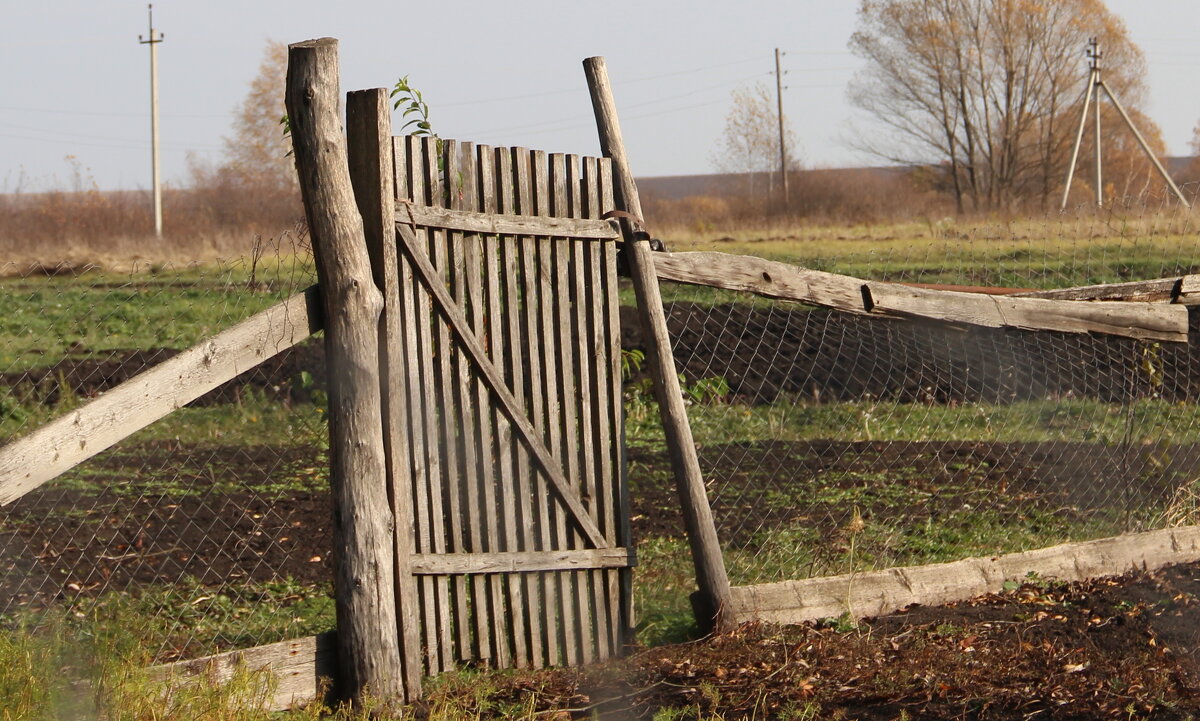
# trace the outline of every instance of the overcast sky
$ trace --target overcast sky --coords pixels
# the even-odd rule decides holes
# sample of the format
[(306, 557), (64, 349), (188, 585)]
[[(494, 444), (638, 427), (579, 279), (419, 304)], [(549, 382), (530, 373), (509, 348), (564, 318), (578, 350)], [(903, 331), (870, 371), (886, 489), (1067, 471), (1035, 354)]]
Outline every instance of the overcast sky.
[[(321, 36), (339, 37), (343, 90), (389, 86), (406, 73), (429, 101), (434, 128), (444, 137), (589, 154), (599, 152), (581, 62), (591, 55), (606, 55), (633, 169), (641, 176), (711, 173), (711, 156), (735, 87), (773, 80), (773, 48), (784, 50), (785, 108), (807, 166), (841, 166), (874, 162), (851, 150), (847, 124), (869, 127), (846, 102), (846, 84), (861, 62), (847, 51), (858, 0), (797, 0), (770, 2), (673, 2), (493, 0), (489, 2), (366, 2), (351, 0), (160, 0), (155, 3), (155, 27), (166, 36), (160, 50), (160, 100), (164, 179), (185, 182), (187, 154), (218, 161), (233, 109), (244, 96), (268, 39), (290, 42)], [(75, 163), (103, 188), (145, 188), (150, 186), (148, 49), (137, 38), (148, 33), (145, 3), (122, 0), (3, 1), (0, 17), (0, 67), (4, 67), (0, 107), (0, 192), (70, 186)], [(1171, 154), (1185, 154), (1200, 110), (1200, 2), (1177, 0), (1109, 0), (1149, 59), (1150, 115), (1161, 125)]]

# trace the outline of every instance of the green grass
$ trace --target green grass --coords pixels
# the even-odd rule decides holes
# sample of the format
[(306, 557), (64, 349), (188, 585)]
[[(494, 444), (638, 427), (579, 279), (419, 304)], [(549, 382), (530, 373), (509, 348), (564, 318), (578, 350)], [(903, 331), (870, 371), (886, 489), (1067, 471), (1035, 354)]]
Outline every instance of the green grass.
[[(1151, 399), (1138, 399), (1127, 406), (1088, 399), (1054, 399), (1022, 401), (1006, 404), (939, 405), (885, 401), (859, 401), (817, 404), (804, 397), (757, 405), (711, 403), (690, 405), (688, 413), (694, 437), (702, 445), (772, 441), (801, 441), (833, 438), (848, 441), (918, 441), (1081, 442), (1112, 444), (1124, 441), (1127, 424), (1132, 423), (1132, 442), (1143, 444), (1157, 442), (1186, 443), (1200, 442), (1200, 407), (1190, 403)], [(627, 433), (629, 445), (662, 448), (664, 443), (656, 403), (635, 398), (627, 404)]]
[(287, 297), (310, 282), (308, 271), (290, 261), (278, 260), (256, 270), (253, 284), (247, 267), (240, 264), (221, 266), (190, 266), (149, 275), (90, 272), (80, 276), (0, 278), (0, 306), (6, 309), (0, 317), (0, 372), (10, 373), (51, 364), (63, 358), (120, 349), (186, 348)]
[[(320, 633), (334, 627), (334, 602), (327, 588), (282, 581), (268, 584), (227, 584), (218, 591), (188, 581), (172, 587), (152, 587), (133, 593), (110, 593), (95, 599), (80, 599), (71, 607), (9, 617), (0, 626), (0, 720), (96, 717), (116, 719), (198, 718), (225, 721), (271, 718), (261, 702), (268, 688), (266, 676), (243, 668), (229, 686), (219, 687), (200, 679), (174, 686), (170, 698), (163, 698), (161, 683), (150, 680), (143, 670), (155, 661), (178, 655), (192, 657)], [(291, 718), (310, 717), (301, 713)]]

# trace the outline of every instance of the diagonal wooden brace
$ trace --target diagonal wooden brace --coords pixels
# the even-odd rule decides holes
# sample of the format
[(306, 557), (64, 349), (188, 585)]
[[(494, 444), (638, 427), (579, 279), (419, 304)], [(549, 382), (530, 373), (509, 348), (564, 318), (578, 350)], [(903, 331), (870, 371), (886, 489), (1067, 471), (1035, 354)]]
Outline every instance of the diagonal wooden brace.
[(524, 413), (515, 397), (506, 385), (501, 374), (488, 357), (482, 344), (475, 335), (462, 311), (455, 302), (450, 292), (420, 246), (413, 227), (399, 221), (396, 226), (401, 242), (401, 247), (412, 263), (421, 281), (436, 301), (437, 307), (462, 345), (478, 368), (490, 390), (499, 401), (502, 410), (550, 482), (552, 490), (571, 513), (575, 523), (595, 549), (609, 548), (607, 542), (564, 473), (561, 465), (552, 455)]

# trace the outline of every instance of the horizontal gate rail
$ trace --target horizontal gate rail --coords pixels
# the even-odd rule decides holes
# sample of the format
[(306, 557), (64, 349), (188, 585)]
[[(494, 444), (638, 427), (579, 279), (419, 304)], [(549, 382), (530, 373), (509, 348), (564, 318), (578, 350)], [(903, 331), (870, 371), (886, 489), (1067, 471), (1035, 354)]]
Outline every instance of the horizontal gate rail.
[(506, 235), (555, 237), (571, 240), (585, 239), (602, 240), (615, 240), (622, 236), (616, 220), (566, 218), (545, 216), (502, 215), (421, 205), (402, 200), (396, 203), (397, 222), (439, 229), (491, 235)]
[(614, 568), (629, 568), (635, 565), (635, 552), (630, 548), (608, 548), (602, 549), (454, 554), (418, 554), (411, 557), (411, 573), (423, 575), (472, 574), (534, 572)]

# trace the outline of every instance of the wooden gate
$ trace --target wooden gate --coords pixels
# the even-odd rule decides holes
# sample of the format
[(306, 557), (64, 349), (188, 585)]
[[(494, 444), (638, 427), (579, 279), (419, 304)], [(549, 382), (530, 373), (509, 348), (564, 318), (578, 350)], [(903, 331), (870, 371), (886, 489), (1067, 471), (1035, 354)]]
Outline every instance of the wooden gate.
[[(349, 94), (350, 174), (394, 178), (393, 203), (379, 202), (379, 226), (395, 225), (378, 243), (367, 234), (377, 281), (384, 290), (383, 401), (391, 494), (398, 525), (396, 561), (401, 652), (409, 666), (433, 675), (463, 663), (525, 667), (585, 663), (610, 657), (625, 643), (631, 616), (630, 568), (633, 564), (624, 476), (620, 341), (616, 255), (620, 228), (599, 216), (613, 208), (610, 161), (511, 148), (496, 148), (429, 137), (363, 139), (386, 126), (386, 117), (364, 120), (379, 99)], [(354, 188), (364, 187), (380, 181), (365, 177)]]
[(387, 346), (399, 350), (396, 370), (405, 389), (396, 404), (407, 408), (411, 473), (403, 481), (414, 503), (411, 572), (421, 577), (416, 585), (426, 666), (431, 674), (462, 661), (485, 660), (500, 667), (584, 663), (610, 656), (620, 647), (629, 618), (629, 547), (621, 445), (620, 337), (616, 268), (616, 228), (606, 222), (572, 224), (504, 218), (496, 214), (596, 219), (611, 206), (611, 178), (606, 160), (409, 137), (396, 141), (398, 268), (402, 338)]

